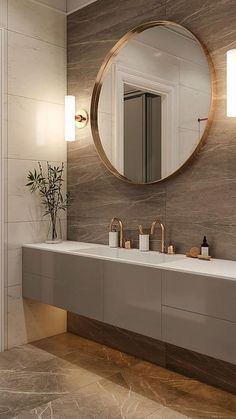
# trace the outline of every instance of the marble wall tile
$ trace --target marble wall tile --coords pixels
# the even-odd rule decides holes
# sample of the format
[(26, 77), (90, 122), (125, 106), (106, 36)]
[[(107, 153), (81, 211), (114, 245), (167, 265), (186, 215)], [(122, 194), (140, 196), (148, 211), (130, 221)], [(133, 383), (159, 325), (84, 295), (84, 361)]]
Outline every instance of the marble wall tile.
[(8, 287), (14, 286), (23, 284), (22, 283), (22, 250), (20, 249), (11, 249), (6, 252), (7, 256), (7, 279), (6, 283)]
[(9, 31), (8, 36), (8, 93), (14, 95), (46, 101), (60, 104), (64, 104), (65, 86), (66, 86), (65, 79), (66, 54), (64, 49), (21, 34)]
[[(49, 224), (48, 220), (41, 220), (43, 221), (13, 222), (8, 223), (8, 250), (14, 250), (22, 248), (22, 244), (31, 243), (43, 242), (47, 239), (48, 225)], [(62, 220), (61, 224), (62, 228), (62, 236), (65, 240), (66, 234), (66, 220)]]
[[(235, 160), (235, 120), (226, 117), (226, 59), (225, 54), (228, 48), (236, 46), (235, 35), (235, 18), (236, 11), (233, 0), (218, 0), (214, 2), (202, 0), (191, 1), (181, 0), (168, 0), (154, 4), (150, 0), (143, 9), (143, 1), (135, 2), (137, 10), (131, 0), (125, 2), (105, 2), (101, 0), (68, 16), (68, 87), (71, 94), (79, 95), (83, 104), (88, 108), (94, 83), (100, 64), (113, 43), (132, 27), (145, 21), (165, 18), (182, 24), (196, 34), (210, 52), (216, 71), (217, 94), (214, 98), (215, 112), (213, 123), (206, 143), (202, 150), (182, 172), (166, 182), (145, 187), (126, 184), (112, 176), (105, 168), (96, 154), (91, 133), (89, 127), (78, 136), (79, 141), (68, 146), (68, 181), (69, 189), (75, 198), (68, 214), (68, 237), (74, 240), (87, 240), (92, 242), (107, 243), (107, 234), (104, 230), (108, 224), (111, 215), (123, 216), (128, 234), (137, 246), (137, 224), (142, 221), (146, 227), (158, 215), (166, 225), (167, 233), (167, 242), (171, 239), (180, 252), (185, 252), (188, 248), (201, 243), (203, 235), (207, 233), (213, 256), (229, 259), (236, 259), (235, 230), (236, 223), (235, 212), (235, 181), (236, 177)], [(158, 242), (154, 241), (153, 248), (158, 250)], [(82, 77), (82, 84), (78, 83), (84, 69), (86, 69)], [(83, 51), (82, 57), (79, 61), (79, 54)], [(142, 12), (136, 14), (141, 6)], [(119, 14), (115, 13), (119, 7)]]
[(38, 0), (38, 2), (43, 3), (41, 4), (47, 5), (55, 9), (62, 10), (60, 11), (66, 12), (67, 9), (66, 4), (67, 3), (66, 0)]
[[(115, 2), (112, 0), (100, 0), (70, 15), (68, 19), (68, 41), (69, 45), (85, 42), (94, 42), (98, 45), (108, 40), (116, 41), (128, 31), (140, 23), (140, 21), (147, 21), (152, 20), (157, 13), (162, 18), (164, 18), (165, 12), (164, 0), (148, 0), (144, 6), (143, 0), (131, 0), (127, 1), (119, 0)], [(132, 28), (130, 25), (130, 18), (132, 15)]]
[(75, 11), (80, 8), (84, 7), (91, 3), (98, 0), (67, 0), (67, 12), (70, 13), (74, 12)]
[(64, 140), (64, 106), (36, 100), (14, 96), (9, 96), (8, 101), (8, 158), (20, 159), (62, 161), (66, 161), (66, 144)]
[[(66, 14), (58, 10), (66, 7), (65, 0), (58, 1), (48, 0), (42, 2), (25, 0), (8, 0), (8, 31), (6, 39), (6, 53), (8, 60), (6, 75), (6, 143), (5, 151), (6, 163), (6, 171), (5, 200), (6, 204), (5, 285), (6, 294), (5, 301), (6, 314), (5, 319), (5, 344), (6, 348), (34, 339), (65, 331), (65, 313), (61, 310), (49, 309), (45, 306), (23, 301), (21, 297), (21, 285), (22, 281), (21, 268), (22, 253), (21, 248), (23, 243), (44, 241), (47, 237), (48, 221), (42, 219), (42, 209), (37, 194), (33, 195), (25, 188), (27, 172), (37, 166), (37, 161), (66, 162), (66, 145), (64, 141), (64, 97), (66, 89)], [(62, 214), (63, 237), (66, 238), (66, 214)], [(1, 8), (5, 2), (1, 1)]]
[(8, 0), (0, 0), (0, 27), (2, 28), (6, 28), (7, 26), (7, 10)]
[[(22, 299), (22, 288), (20, 284), (16, 286), (8, 287), (8, 347), (12, 347), (20, 345), (26, 342), (31, 342), (37, 339), (58, 334), (66, 330), (66, 312), (57, 308), (38, 303), (30, 300)], [(49, 317), (51, 321), (48, 321)]]
[(194, 2), (188, 2), (185, 0), (179, 0), (175, 1), (171, 0), (166, 0), (166, 15), (169, 20), (174, 20), (177, 22), (182, 24), (195, 33), (204, 43), (210, 51), (216, 50), (220, 50), (221, 48), (232, 47), (232, 42), (235, 43), (235, 19), (236, 13), (234, 0), (215, 0), (217, 1), (194, 0)]
[(199, 223), (187, 223), (167, 222), (167, 242), (172, 241), (175, 245), (177, 252), (185, 254), (191, 247), (195, 246), (200, 247), (204, 235), (207, 236), (210, 247), (210, 252), (213, 257), (224, 259), (235, 260), (236, 248), (236, 225), (226, 225), (214, 224), (207, 222), (201, 224)]
[[(42, 204), (42, 200), (38, 192), (32, 193), (26, 185), (28, 181), (27, 178), (29, 171), (38, 170), (38, 161), (14, 159), (9, 159), (8, 162), (8, 222), (30, 222), (43, 220), (47, 220), (50, 218), (43, 216), (45, 210)], [(60, 219), (62, 220), (66, 218), (66, 213), (62, 210), (59, 215)], [(46, 165), (46, 161), (41, 162), (44, 171)], [(61, 165), (61, 162), (52, 162), (53, 165)], [(66, 189), (66, 177), (64, 186), (63, 184), (63, 189)], [(66, 166), (65, 171), (66, 173)]]
[(25, 160), (13, 159), (9, 159), (8, 162), (8, 222), (12, 222), (33, 221), (39, 221), (43, 219), (43, 208), (41, 204), (41, 199), (38, 193), (32, 194), (26, 186), (27, 180), (27, 175), (29, 171), (37, 167), (37, 161)]
[(8, 29), (19, 33), (28, 35), (56, 45), (65, 47), (66, 39), (66, 16), (60, 12), (56, 13), (54, 9), (48, 8), (41, 4), (30, 0), (9, 0), (8, 7)]

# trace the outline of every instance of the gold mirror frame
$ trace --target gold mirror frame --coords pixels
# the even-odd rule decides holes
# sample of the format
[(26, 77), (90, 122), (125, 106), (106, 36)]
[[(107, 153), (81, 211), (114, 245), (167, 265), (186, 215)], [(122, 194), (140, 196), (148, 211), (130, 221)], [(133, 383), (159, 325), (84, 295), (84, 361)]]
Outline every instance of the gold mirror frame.
[[(192, 161), (204, 144), (206, 142), (213, 119), (214, 111), (214, 101), (216, 93), (216, 85), (215, 80), (216, 80), (214, 67), (209, 53), (203, 44), (192, 32), (181, 25), (171, 21), (159, 20), (142, 24), (134, 28), (123, 36), (114, 46), (106, 56), (101, 66), (96, 79), (92, 95), (90, 113), (91, 127), (94, 143), (99, 156), (103, 163), (110, 172), (118, 178), (131, 184), (142, 185), (148, 185), (165, 181), (177, 174)], [(107, 157), (102, 145), (99, 133), (98, 122), (98, 109), (100, 94), (103, 82), (113, 60), (118, 54), (121, 49), (136, 35), (146, 30), (156, 26), (175, 26), (183, 28), (193, 36), (205, 53), (208, 63), (211, 79), (211, 91), (212, 89), (211, 102), (207, 124), (203, 134), (199, 142), (194, 151), (186, 161), (174, 172), (165, 178), (150, 182), (136, 183), (119, 173), (111, 163)]]

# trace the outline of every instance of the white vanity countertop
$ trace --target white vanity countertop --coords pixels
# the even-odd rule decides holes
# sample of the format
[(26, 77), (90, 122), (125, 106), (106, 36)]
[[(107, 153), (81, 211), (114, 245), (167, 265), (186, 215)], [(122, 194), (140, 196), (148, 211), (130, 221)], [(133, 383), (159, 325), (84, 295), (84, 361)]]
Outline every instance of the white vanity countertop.
[(44, 243), (30, 244), (23, 245), (23, 247), (48, 251), (71, 254), (76, 254), (80, 256), (109, 260), (120, 262), (153, 267), (195, 274), (203, 275), (232, 280), (236, 280), (236, 261), (232, 261), (217, 259), (213, 259), (210, 261), (205, 261), (197, 259), (188, 258), (184, 255), (175, 255), (171, 256), (161, 254), (157, 252), (141, 252), (136, 249), (112, 249), (105, 245), (101, 245), (92, 243), (77, 242), (71, 241), (66, 241), (56, 244), (48, 244)]

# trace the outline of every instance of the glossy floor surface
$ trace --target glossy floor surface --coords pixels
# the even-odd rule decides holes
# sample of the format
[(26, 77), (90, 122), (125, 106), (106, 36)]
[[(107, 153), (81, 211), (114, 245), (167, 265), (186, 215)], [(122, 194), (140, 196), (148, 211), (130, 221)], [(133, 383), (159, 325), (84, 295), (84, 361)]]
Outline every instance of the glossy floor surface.
[(109, 419), (128, 418), (137, 419), (146, 418), (150, 419), (217, 418), (225, 419), (230, 418), (236, 418), (236, 397), (230, 394), (146, 362), (71, 334), (67, 333), (15, 348), (0, 355), (0, 419), (12, 418), (25, 419)]

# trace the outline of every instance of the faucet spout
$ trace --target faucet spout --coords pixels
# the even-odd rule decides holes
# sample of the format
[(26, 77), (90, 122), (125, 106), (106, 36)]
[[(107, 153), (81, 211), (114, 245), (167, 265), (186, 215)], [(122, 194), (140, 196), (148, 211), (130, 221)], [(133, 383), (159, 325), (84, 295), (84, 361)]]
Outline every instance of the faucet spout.
[(154, 234), (155, 229), (156, 225), (159, 225), (161, 229), (161, 253), (164, 253), (165, 251), (165, 228), (163, 224), (162, 222), (161, 224), (161, 221), (157, 219), (158, 220), (153, 221), (152, 225), (151, 226), (151, 236), (155, 235)]
[(112, 219), (110, 223), (109, 231), (112, 231), (112, 226), (117, 223), (118, 223), (118, 224), (120, 228), (120, 246), (122, 249), (123, 245), (123, 223), (121, 219), (117, 217), (116, 217), (112, 218)]

